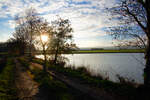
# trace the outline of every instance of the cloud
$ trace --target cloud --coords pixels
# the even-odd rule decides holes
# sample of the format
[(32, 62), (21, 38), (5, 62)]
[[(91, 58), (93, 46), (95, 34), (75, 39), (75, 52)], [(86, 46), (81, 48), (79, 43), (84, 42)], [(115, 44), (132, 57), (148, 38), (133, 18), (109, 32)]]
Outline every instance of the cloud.
[[(107, 7), (111, 7), (115, 4), (115, 0), (0, 0), (0, 19), (8, 18), (9, 20), (6, 21), (6, 25), (10, 27), (8, 28), (13, 28), (15, 27), (13, 19), (19, 12), (19, 14), (23, 14), (22, 12), (26, 9), (32, 7), (36, 9), (41, 15), (42, 16), (50, 22), (51, 21), (56, 19), (56, 15), (58, 15), (62, 17), (63, 18), (67, 18), (71, 21), (74, 32), (73, 34), (76, 41), (81, 40), (86, 38), (87, 39), (91, 38), (93, 39), (99, 37), (106, 36), (107, 34), (103, 29), (102, 31), (103, 27), (113, 26), (113, 23), (110, 23), (108, 20), (110, 16), (104, 12), (104, 8)], [(91, 41), (85, 42), (91, 46), (92, 44), (96, 44), (100, 41), (98, 40), (95, 40)], [(81, 43), (80, 46), (81, 46), (86, 43), (80, 42), (77, 43)]]
[(9, 27), (13, 29), (14, 27), (15, 29), (15, 21), (13, 20), (9, 20), (8, 23)]
[(75, 42), (78, 47), (105, 47), (112, 46), (112, 41), (110, 40), (96, 39), (83, 39), (81, 40), (76, 40)]

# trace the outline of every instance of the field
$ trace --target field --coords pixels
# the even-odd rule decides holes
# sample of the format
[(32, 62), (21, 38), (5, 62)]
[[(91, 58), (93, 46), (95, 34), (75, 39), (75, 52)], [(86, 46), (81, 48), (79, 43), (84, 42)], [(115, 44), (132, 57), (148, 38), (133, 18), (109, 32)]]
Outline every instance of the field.
[(143, 49), (123, 49), (121, 50), (83, 50), (73, 51), (73, 53), (143, 53), (146, 51)]
[[(83, 54), (86, 53), (84, 54), (89, 53), (143, 53), (146, 51), (143, 49), (122, 49), (120, 50), (82, 50), (72, 51), (73, 54)], [(0, 52), (0, 56), (2, 56), (7, 55), (7, 52)], [(35, 54), (42, 54), (42, 51), (36, 51)], [(29, 52), (26, 52), (27, 55)], [(65, 52), (64, 54), (66, 54)], [(70, 53), (71, 53), (71, 52), (70, 51)], [(68, 53), (67, 52), (67, 54), (68, 54)]]

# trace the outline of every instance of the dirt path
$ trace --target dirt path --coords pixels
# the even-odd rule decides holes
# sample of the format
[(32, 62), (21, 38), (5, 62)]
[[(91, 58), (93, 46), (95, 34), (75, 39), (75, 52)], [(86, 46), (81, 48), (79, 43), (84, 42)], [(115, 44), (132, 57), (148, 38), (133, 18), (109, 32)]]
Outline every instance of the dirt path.
[[(83, 84), (80, 80), (76, 79), (75, 79), (71, 77), (65, 76), (64, 74), (58, 73), (54, 71), (49, 71), (50, 74), (57, 79), (62, 82), (69, 86), (70, 86), (75, 89), (80, 91), (84, 94), (85, 94), (91, 97), (96, 100), (120, 100), (120, 99), (116, 97), (114, 99), (114, 94), (112, 97), (112, 94), (107, 95), (109, 94), (107, 93), (101, 89), (100, 89), (93, 87), (89, 86), (91, 85)], [(37, 68), (42, 69), (42, 65), (34, 63), (31, 64)]]
[(96, 100), (116, 100), (114, 99), (113, 98), (113, 97), (109, 95), (108, 96), (106, 92), (105, 94), (105, 91), (97, 89), (99, 88), (90, 87), (89, 85), (85, 84), (83, 84), (80, 80), (71, 78), (59, 73), (53, 71), (49, 71), (50, 74), (54, 77), (70, 86), (76, 89), (89, 96)]
[(31, 76), (30, 77), (29, 73), (26, 72), (28, 71), (25, 71), (23, 66), (15, 59), (16, 67), (16, 79), (15, 84), (17, 89), (17, 93), (19, 100), (34, 100), (34, 94), (35, 96), (38, 92), (38, 84), (34, 81), (33, 80)]

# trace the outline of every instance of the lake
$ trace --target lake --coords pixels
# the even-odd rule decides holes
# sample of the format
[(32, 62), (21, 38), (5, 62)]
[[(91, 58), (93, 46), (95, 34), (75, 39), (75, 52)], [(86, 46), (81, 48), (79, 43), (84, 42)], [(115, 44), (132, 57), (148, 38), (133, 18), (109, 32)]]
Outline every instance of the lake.
[[(92, 75), (101, 75), (105, 77), (109, 77), (109, 79), (113, 81), (118, 82), (118, 78), (115, 76), (118, 74), (123, 77), (127, 78), (131, 80), (135, 80), (135, 82), (139, 83), (143, 83), (143, 71), (145, 63), (144, 56), (144, 54), (142, 53), (93, 53), (89, 54), (64, 54), (65, 57), (68, 58), (68, 61), (66, 61), (66, 67), (70, 65), (71, 65), (77, 68), (82, 66), (86, 67), (88, 71), (90, 71)], [(43, 58), (42, 55), (38, 55), (37, 57), (39, 58)]]

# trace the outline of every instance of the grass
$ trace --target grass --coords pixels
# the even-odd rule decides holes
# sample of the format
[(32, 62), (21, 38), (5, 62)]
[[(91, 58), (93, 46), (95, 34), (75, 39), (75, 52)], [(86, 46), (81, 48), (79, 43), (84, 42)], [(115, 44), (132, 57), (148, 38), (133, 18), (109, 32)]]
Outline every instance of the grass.
[(29, 69), (29, 65), (30, 65), (28, 61), (29, 58), (25, 57), (19, 57), (18, 60), (22, 65), (24, 67), (24, 71), (28, 70)]
[(3, 98), (3, 100), (9, 100), (7, 99), (11, 100), (15, 99), (16, 91), (15, 87), (14, 86), (14, 79), (15, 75), (14, 77), (15, 69), (14, 63), (12, 58), (8, 58), (6, 65), (3, 69), (1, 73), (0, 74), (0, 98), (4, 97)]
[[(120, 83), (116, 83), (108, 80), (104, 78), (101, 76), (93, 76), (84, 68), (86, 67), (80, 67), (76, 69), (74, 68), (76, 67), (64, 67), (60, 65), (49, 65), (49, 70), (53, 70), (59, 73), (61, 73), (67, 76), (72, 78), (76, 78), (82, 81), (83, 84), (90, 84), (88, 85), (93, 86), (104, 90), (110, 93), (114, 93), (119, 95), (121, 96), (125, 96), (130, 98), (134, 98), (134, 97), (136, 93), (136, 88), (134, 86), (134, 82), (132, 85), (132, 83), (125, 80)], [(34, 59), (34, 62), (35, 60), (37, 64), (39, 60)], [(41, 59), (40, 62), (38, 63), (41, 63)]]
[[(80, 80), (81, 83), (82, 81), (82, 84), (89, 85), (89, 86), (104, 90), (106, 93), (110, 94), (114, 94), (125, 99), (126, 98), (128, 100), (141, 100), (141, 99), (145, 100), (149, 100), (150, 96), (146, 94), (147, 92), (146, 93), (143, 86), (136, 87), (135, 84), (136, 83), (133, 83), (129, 80), (127, 80), (122, 77), (118, 76), (120, 79), (121, 83), (116, 83), (103, 78), (102, 76), (93, 76), (83, 67), (75, 69), (75, 67), (71, 68), (72, 67), (65, 67), (60, 64), (61, 65), (54, 65), (50, 64), (48, 65), (49, 69), (50, 70), (55, 71), (55, 72), (63, 74), (71, 78), (74, 78)], [(41, 65), (42, 61), (43, 60), (36, 59), (33, 60), (37, 63), (39, 62)], [(40, 79), (43, 77), (40, 75), (36, 75), (35, 73), (36, 71), (34, 72), (35, 76), (40, 76), (39, 80)], [(50, 81), (54, 81), (53, 79)], [(68, 100), (67, 98), (66, 100)]]
[(40, 84), (40, 86), (42, 86), (46, 87), (50, 89), (54, 92), (65, 92), (67, 87), (65, 86), (66, 85), (58, 81), (53, 79), (54, 78), (49, 75), (50, 74), (45, 75), (45, 74), (42, 70), (36, 69), (32, 69), (31, 72), (34, 76), (34, 80)]
[(34, 76), (34, 80), (40, 84), (40, 88), (44, 88), (44, 92), (45, 92), (49, 95), (48, 98), (54, 100), (91, 100), (89, 99), (83, 99), (79, 96), (81, 95), (80, 91), (78, 91), (67, 86), (67, 85), (60, 81), (56, 79), (49, 75), (45, 75), (45, 73), (43, 73), (43, 71), (39, 69), (32, 69), (31, 72), (35, 77)]
[(121, 96), (131, 96), (131, 97), (135, 94), (136, 90), (137, 89), (133, 86), (132, 86), (131, 82), (129, 85), (128, 83), (130, 82), (125, 82), (124, 80), (124, 83), (115, 83), (106, 79), (105, 79), (101, 76), (91, 76), (91, 75), (84, 67), (76, 68), (78, 69), (73, 69), (70, 67), (65, 67), (67, 68), (60, 66), (49, 66), (50, 70), (54, 70), (60, 73), (62, 73), (70, 77), (72, 77), (76, 78), (83, 81), (81, 82), (84, 84), (90, 84), (88, 85), (92, 86), (106, 90), (108, 92), (112, 92)]
[(0, 55), (7, 55), (9, 53), (7, 52), (0, 52)]
[(83, 50), (73, 51), (73, 53), (143, 53), (146, 51), (143, 49), (123, 49), (121, 50)]
[(44, 88), (44, 92), (49, 94), (48, 98), (50, 99), (55, 100), (92, 100), (91, 97), (90, 97), (87, 95), (83, 95), (80, 91), (76, 90), (75, 89), (68, 86), (64, 83), (56, 79), (49, 75), (45, 75), (41, 70), (35, 69), (31, 71), (33, 75), (37, 76), (33, 79), (40, 84), (40, 88)]
[[(36, 68), (32, 68), (31, 70), (30, 68), (30, 73), (32, 74), (33, 78), (39, 85), (39, 87), (40, 91), (44, 92), (46, 95), (50, 95), (47, 98), (54, 100), (90, 100), (88, 99), (81, 99), (83, 98), (79, 96), (81, 95), (80, 91), (75, 90), (70, 87), (67, 86), (67, 85), (60, 81), (54, 78), (48, 74), (46, 74), (40, 69)], [(19, 58), (21, 64), (25, 66), (23, 67), (28, 67), (25, 65), (29, 65), (29, 62), (24, 58)], [(37, 63), (38, 61), (41, 64), (42, 63), (41, 60), (38, 59), (34, 60), (36, 59), (31, 60)], [(29, 71), (28, 69), (27, 71)]]

